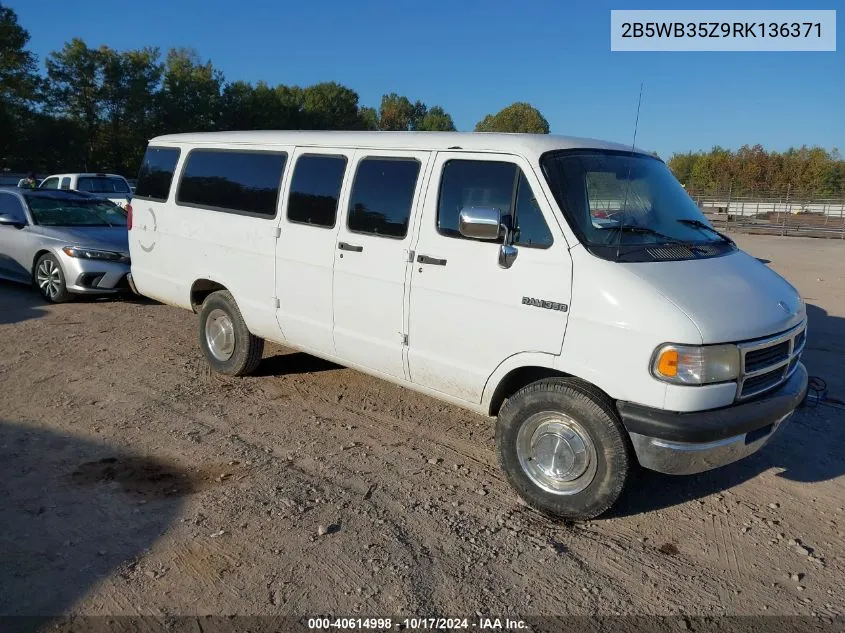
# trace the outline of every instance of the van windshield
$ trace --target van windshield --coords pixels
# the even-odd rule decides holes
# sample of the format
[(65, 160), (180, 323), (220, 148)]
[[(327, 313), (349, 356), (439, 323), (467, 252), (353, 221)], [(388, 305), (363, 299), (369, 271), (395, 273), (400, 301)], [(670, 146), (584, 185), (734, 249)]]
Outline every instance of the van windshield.
[(596, 256), (619, 261), (661, 261), (718, 256), (734, 250), (734, 245), (711, 228), (706, 218), (663, 162), (653, 157), (626, 152), (591, 150), (563, 150), (545, 154), (541, 160), (542, 168), (556, 200), (582, 244)]

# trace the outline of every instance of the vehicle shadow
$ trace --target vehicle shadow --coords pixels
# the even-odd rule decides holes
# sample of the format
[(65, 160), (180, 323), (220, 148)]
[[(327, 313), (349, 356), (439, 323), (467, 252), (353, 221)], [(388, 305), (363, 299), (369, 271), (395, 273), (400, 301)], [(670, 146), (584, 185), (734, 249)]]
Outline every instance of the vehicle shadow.
[(44, 308), (47, 304), (34, 289), (26, 285), (8, 281), (0, 280), (0, 316), (0, 325), (11, 324), (40, 317), (46, 313)]
[[(791, 481), (808, 483), (826, 481), (845, 475), (845, 453), (840, 449), (845, 443), (845, 407), (820, 404), (813, 406), (812, 398), (804, 408), (798, 411), (771, 442), (754, 455), (733, 464), (697, 475), (683, 476), (669, 476), (641, 469), (636, 480), (611, 516), (628, 516), (669, 507), (732, 488), (771, 469), (777, 470), (777, 476)], [(825, 310), (808, 303), (808, 341), (802, 359), (810, 375), (820, 377), (827, 383), (831, 402), (840, 402), (845, 395), (845, 373), (842, 369), (845, 352), (845, 319), (829, 315)]]
[(134, 561), (166, 531), (180, 510), (182, 497), (194, 491), (194, 483), (187, 473), (171, 464), (119, 450), (97, 442), (26, 423), (0, 420), (0, 527), (0, 616), (58, 616), (64, 613), (86, 595), (89, 590), (121, 567), (124, 574), (142, 573)]
[(292, 351), (263, 359), (253, 375), (259, 377), (290, 375), (312, 373), (342, 369), (344, 368), (339, 365), (305, 353)]

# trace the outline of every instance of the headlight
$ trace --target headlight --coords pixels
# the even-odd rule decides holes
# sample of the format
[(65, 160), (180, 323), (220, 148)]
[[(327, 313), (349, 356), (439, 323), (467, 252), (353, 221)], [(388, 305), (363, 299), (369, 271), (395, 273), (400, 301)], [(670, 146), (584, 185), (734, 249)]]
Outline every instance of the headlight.
[(115, 261), (128, 261), (128, 256), (119, 252), (106, 251), (100, 250), (66, 246), (62, 249), (65, 254), (71, 257), (89, 259)]
[(730, 381), (738, 377), (740, 370), (740, 356), (738, 348), (734, 345), (690, 346), (674, 345), (663, 345), (656, 350), (653, 358), (651, 370), (655, 377), (666, 382), (685, 385), (697, 385)]

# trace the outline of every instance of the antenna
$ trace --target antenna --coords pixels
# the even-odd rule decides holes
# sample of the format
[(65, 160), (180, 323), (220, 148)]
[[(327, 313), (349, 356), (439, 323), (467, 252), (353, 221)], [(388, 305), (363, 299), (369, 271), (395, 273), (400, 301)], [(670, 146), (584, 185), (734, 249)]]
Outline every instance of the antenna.
[[(622, 206), (620, 210), (624, 212), (627, 205), (627, 198), (630, 187), (630, 179), (631, 169), (635, 148), (639, 117), (642, 99), (643, 85), (641, 81), (638, 100), (633, 137), (627, 174), (626, 177), (626, 186)], [(620, 229), (618, 232), (616, 259), (618, 260), (620, 252), (622, 236), (623, 232), (620, 224)]]
[(631, 151), (632, 155), (635, 149), (636, 140), (640, 110), (642, 98), (643, 86), (643, 82), (641, 82), (638, 100), (633, 138)]

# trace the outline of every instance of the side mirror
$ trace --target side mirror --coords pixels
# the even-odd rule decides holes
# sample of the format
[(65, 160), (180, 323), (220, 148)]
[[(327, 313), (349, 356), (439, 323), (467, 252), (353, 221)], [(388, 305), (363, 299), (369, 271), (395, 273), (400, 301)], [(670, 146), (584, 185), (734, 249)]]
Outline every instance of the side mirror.
[(500, 211), (494, 208), (474, 207), (462, 208), (459, 217), (459, 232), (464, 236), (469, 238), (487, 240), (496, 240), (503, 234), (504, 238), (499, 250), (498, 261), (499, 266), (506, 269), (512, 266), (518, 254), (518, 248), (512, 244), (514, 232), (508, 224), (503, 223), (503, 219)]
[(12, 226), (18, 228), (26, 227), (26, 223), (17, 218), (11, 216), (6, 214), (0, 214), (0, 226)]
[(500, 238), (502, 225), (501, 218), (501, 213), (498, 209), (481, 207), (466, 207), (461, 210), (459, 217), (459, 232), (465, 237), (476, 239), (493, 240)]

